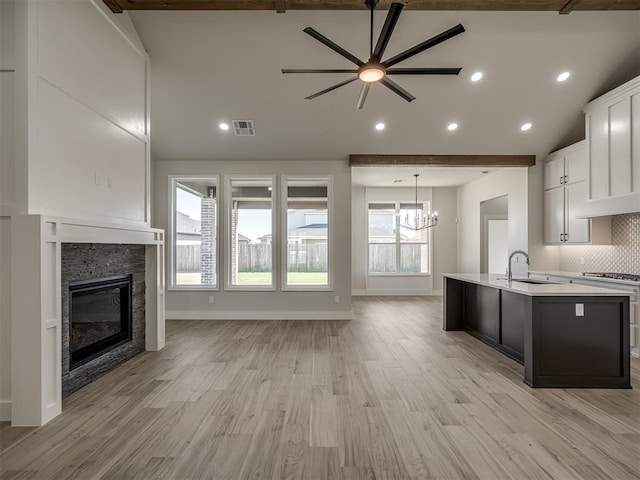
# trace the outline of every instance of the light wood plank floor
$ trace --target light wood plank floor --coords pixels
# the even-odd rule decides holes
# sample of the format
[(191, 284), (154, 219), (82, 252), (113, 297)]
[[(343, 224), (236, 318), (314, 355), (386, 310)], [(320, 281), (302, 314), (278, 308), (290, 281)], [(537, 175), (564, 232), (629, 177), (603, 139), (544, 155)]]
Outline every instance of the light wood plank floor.
[(168, 346), (159, 353), (144, 353), (66, 399), (63, 414), (40, 429), (0, 428), (0, 477), (4, 479), (178, 479), (182, 480), (282, 478), (289, 479), (608, 479), (640, 479), (640, 361), (632, 361), (634, 390), (532, 390), (522, 383), (524, 368), (464, 333), (441, 331), (441, 298), (354, 298), (355, 321), (266, 321), (168, 322)]

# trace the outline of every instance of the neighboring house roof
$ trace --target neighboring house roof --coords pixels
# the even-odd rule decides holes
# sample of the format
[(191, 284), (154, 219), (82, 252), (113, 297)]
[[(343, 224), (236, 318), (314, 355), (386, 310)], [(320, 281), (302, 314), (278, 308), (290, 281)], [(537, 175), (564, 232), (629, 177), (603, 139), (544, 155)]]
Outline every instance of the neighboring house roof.
[(237, 233), (237, 241), (242, 242), (250, 243), (251, 239), (250, 238), (245, 236), (240, 233)]
[(198, 220), (196, 220), (180, 211), (177, 211), (176, 220), (176, 232), (179, 234), (200, 235), (201, 231), (201, 222)]

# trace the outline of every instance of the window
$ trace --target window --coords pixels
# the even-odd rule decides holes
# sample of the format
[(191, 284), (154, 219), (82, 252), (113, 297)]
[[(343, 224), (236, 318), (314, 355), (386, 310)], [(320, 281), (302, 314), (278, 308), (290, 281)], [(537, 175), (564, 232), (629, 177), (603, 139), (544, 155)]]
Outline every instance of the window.
[(172, 287), (194, 287), (217, 288), (217, 194), (217, 178), (172, 178), (173, 208), (173, 218)]
[(430, 273), (429, 250), (429, 241), (430, 229), (416, 230), (410, 227), (416, 224), (416, 217), (421, 218), (428, 210), (428, 202), (419, 203), (417, 212), (415, 203), (387, 202), (383, 203), (370, 203), (368, 207), (368, 273), (373, 274), (426, 274)]
[(273, 288), (273, 255), (274, 241), (273, 237), (274, 227), (273, 204), (273, 178), (267, 178), (231, 178), (228, 183), (228, 200), (229, 226), (228, 230), (229, 246), (227, 250), (228, 260), (228, 283), (229, 287)]
[(329, 286), (329, 241), (330, 225), (329, 202), (329, 181), (326, 177), (313, 179), (285, 177), (283, 181), (283, 190), (286, 194), (286, 213), (284, 223), (284, 228), (286, 241), (284, 247), (284, 270), (286, 274), (283, 279), (283, 288), (313, 289)]

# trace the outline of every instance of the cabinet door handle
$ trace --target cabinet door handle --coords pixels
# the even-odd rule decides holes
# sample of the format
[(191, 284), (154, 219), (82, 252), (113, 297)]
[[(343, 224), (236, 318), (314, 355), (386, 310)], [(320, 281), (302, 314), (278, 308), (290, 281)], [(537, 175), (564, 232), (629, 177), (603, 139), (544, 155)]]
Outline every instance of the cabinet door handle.
[(564, 183), (563, 180), (564, 177), (562, 176), (560, 176), (560, 184), (563, 184)]
[(563, 242), (563, 235), (561, 232), (560, 237), (560, 242)]
[(564, 177), (564, 181), (565, 185), (567, 182), (567, 178), (568, 178), (566, 174)]

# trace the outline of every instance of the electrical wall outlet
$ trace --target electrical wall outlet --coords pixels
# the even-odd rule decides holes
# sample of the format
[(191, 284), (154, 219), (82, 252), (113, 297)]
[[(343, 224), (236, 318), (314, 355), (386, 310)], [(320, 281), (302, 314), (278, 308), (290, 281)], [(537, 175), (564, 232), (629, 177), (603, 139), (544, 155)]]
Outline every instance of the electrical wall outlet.
[(339, 296), (335, 296), (334, 299), (334, 301), (337, 305), (340, 301), (340, 297)]
[(214, 303), (214, 296), (212, 295), (210, 296), (209, 297), (209, 303), (212, 304)]
[(580, 257), (580, 265), (584, 265), (585, 263), (585, 257)]
[(576, 317), (577, 316), (584, 316), (584, 304), (575, 304)]

